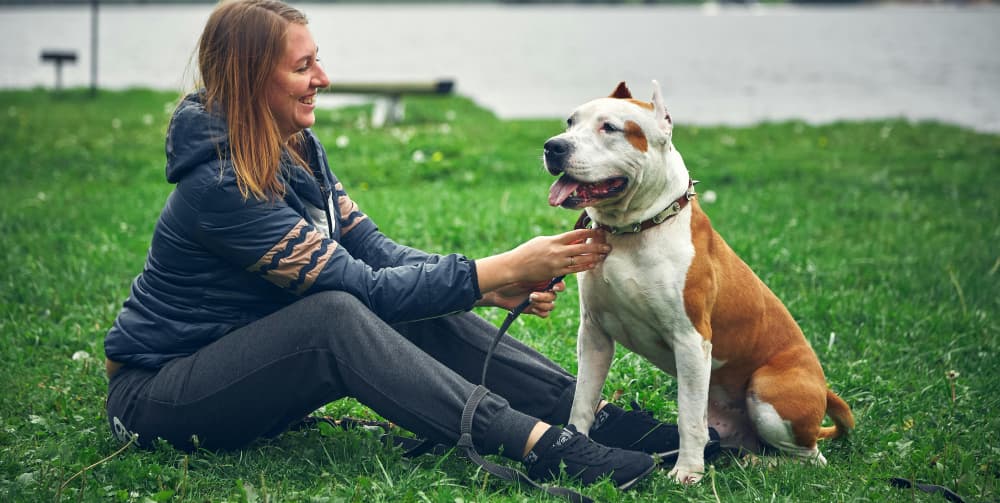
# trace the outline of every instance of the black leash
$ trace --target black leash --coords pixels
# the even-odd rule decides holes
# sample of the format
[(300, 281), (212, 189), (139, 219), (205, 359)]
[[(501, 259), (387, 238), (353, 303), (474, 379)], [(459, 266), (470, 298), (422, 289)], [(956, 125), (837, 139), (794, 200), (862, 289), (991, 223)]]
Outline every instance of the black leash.
[[(531, 303), (531, 299), (529, 298), (523, 301), (517, 306), (509, 312), (504, 321), (501, 325), (488, 351), (484, 361), (480, 382), (485, 387), (488, 368), (494, 352), (502, 338), (506, 333), (513, 322)], [(562, 281), (565, 276), (559, 276), (551, 280), (543, 291), (549, 291), (553, 289), (555, 285)]]
[(894, 477), (890, 479), (890, 484), (894, 487), (905, 489), (915, 489), (934, 494), (934, 493), (941, 494), (947, 500), (954, 503), (964, 503), (964, 500), (956, 493), (947, 487), (915, 481), (899, 477)]
[[(488, 351), (484, 361), (480, 384), (475, 389), (467, 401), (462, 414), (460, 429), (460, 437), (457, 444), (464, 452), (467, 457), (489, 473), (505, 481), (516, 483), (523, 483), (530, 487), (558, 497), (562, 497), (573, 503), (593, 503), (592, 499), (570, 489), (554, 486), (544, 486), (531, 479), (524, 473), (512, 468), (496, 464), (484, 458), (476, 451), (472, 439), (472, 426), (474, 413), (479, 404), (489, 391), (485, 386), (489, 365), (495, 350), (512, 323), (530, 304), (530, 299), (526, 299), (512, 310), (508, 314), (498, 331)], [(551, 290), (558, 283), (563, 280), (564, 275), (551, 280), (545, 290)]]
[[(463, 413), (460, 428), (460, 436), (457, 446), (463, 449), (467, 457), (491, 474), (508, 482), (520, 483), (555, 496), (562, 497), (573, 503), (594, 503), (592, 499), (570, 489), (554, 486), (542, 486), (518, 470), (496, 464), (483, 458), (475, 449), (472, 440), (472, 422), (475, 410), (480, 402), (489, 391), (485, 386), (489, 366), (495, 350), (513, 322), (530, 304), (530, 298), (523, 301), (509, 312), (499, 329), (485, 357), (480, 382), (466, 403)], [(589, 227), (590, 219), (584, 210), (574, 225), (575, 230)], [(564, 275), (552, 279), (544, 290), (552, 290), (565, 276)], [(426, 452), (427, 448), (419, 447), (411, 452)]]
[[(544, 486), (536, 482), (521, 471), (494, 463), (484, 458), (476, 451), (472, 439), (472, 426), (474, 414), (480, 402), (490, 392), (485, 386), (489, 365), (497, 347), (513, 322), (532, 303), (528, 297), (508, 313), (498, 330), (485, 357), (479, 385), (473, 391), (464, 407), (460, 425), (460, 437), (456, 446), (462, 449), (467, 457), (489, 473), (503, 480), (514, 483), (521, 483), (548, 494), (564, 498), (573, 503), (595, 503), (592, 499), (570, 489), (554, 486)], [(407, 457), (415, 457), (434, 450), (442, 446), (431, 440), (420, 440), (398, 437), (391, 439), (397, 444), (409, 449), (403, 455)], [(586, 212), (582, 212), (575, 225), (575, 229), (586, 228), (591, 222)], [(566, 276), (560, 276), (552, 279), (544, 290), (551, 290)]]

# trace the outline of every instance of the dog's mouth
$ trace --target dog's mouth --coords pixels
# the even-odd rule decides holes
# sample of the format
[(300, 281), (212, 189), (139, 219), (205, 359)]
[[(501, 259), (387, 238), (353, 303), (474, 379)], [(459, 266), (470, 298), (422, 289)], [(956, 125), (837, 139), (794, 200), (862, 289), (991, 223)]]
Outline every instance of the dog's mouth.
[(596, 201), (608, 198), (618, 194), (625, 190), (628, 182), (627, 177), (615, 177), (591, 183), (587, 183), (574, 179), (568, 175), (564, 175), (550, 186), (549, 202), (550, 206), (559, 206), (569, 209), (576, 209), (592, 205)]

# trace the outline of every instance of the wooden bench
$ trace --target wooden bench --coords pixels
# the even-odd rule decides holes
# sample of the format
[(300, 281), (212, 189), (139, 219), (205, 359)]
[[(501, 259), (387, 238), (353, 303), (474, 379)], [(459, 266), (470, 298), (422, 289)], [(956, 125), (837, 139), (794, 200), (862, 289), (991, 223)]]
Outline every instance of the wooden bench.
[(62, 65), (65, 63), (75, 63), (77, 59), (77, 55), (75, 51), (67, 50), (42, 50), (40, 58), (43, 63), (48, 62), (53, 62), (55, 66), (56, 76), (56, 82), (55, 89), (59, 91), (62, 87)]
[(377, 97), (372, 111), (372, 126), (379, 127), (388, 124), (397, 123), (402, 120), (404, 112), (404, 106), (401, 100), (404, 95), (433, 95), (442, 96), (451, 94), (454, 89), (454, 81), (450, 79), (440, 79), (435, 81), (425, 82), (344, 82), (332, 83), (322, 92), (334, 94), (345, 94), (368, 95)]

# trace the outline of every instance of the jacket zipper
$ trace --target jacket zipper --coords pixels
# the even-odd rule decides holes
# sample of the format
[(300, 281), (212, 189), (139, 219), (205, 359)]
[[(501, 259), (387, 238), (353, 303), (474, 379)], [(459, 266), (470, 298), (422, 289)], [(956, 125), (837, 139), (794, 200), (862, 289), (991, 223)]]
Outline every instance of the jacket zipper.
[(326, 184), (321, 184), (321, 193), (323, 197), (324, 210), (327, 218), (327, 223), (329, 235), (329, 239), (333, 240), (334, 234), (333, 218), (332, 218), (330, 204), (332, 200), (332, 190), (329, 190)]

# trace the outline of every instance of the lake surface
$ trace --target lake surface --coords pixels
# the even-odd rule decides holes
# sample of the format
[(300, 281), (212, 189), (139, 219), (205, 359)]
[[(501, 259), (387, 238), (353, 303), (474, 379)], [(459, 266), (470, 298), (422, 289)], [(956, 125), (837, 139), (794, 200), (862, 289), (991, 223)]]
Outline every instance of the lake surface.
[[(940, 120), (991, 132), (1000, 132), (1000, 7), (992, 6), (663, 6), (369, 5), (321, 5), (298, 4), (307, 15), (328, 73), (337, 81), (456, 79), (457, 90), (503, 117), (565, 117), (578, 103), (610, 93), (619, 80), (627, 81), (636, 97), (649, 98), (651, 79), (659, 80), (676, 123), (743, 125), (765, 120), (802, 119), (816, 124), (835, 120), (897, 117)], [(102, 6), (99, 12), (99, 86), (108, 88), (143, 87), (180, 91), (190, 86), (189, 60), (212, 5)], [(79, 62), (64, 67), (63, 80), (68, 87), (90, 85), (90, 7), (0, 7), (0, 88), (53, 86), (55, 70), (38, 59), (42, 48), (77, 50)], [(338, 98), (324, 96), (327, 105)]]

